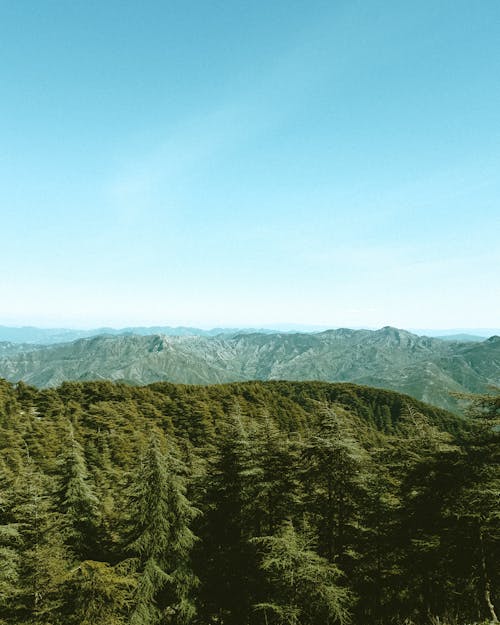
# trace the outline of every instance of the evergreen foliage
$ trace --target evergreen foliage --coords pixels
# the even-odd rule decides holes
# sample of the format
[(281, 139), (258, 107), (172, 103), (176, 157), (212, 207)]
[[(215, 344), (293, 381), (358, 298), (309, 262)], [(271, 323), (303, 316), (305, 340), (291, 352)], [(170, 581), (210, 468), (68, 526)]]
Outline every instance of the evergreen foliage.
[(0, 380), (0, 625), (285, 625), (402, 625), (462, 625), (498, 621), (500, 570), (499, 393), (468, 398), (468, 414), (461, 418), (395, 393), (348, 384), (255, 382), (200, 387), (158, 383), (143, 388), (108, 382), (67, 383), (49, 391), (40, 391), (21, 383), (15, 386)]
[(65, 603), (69, 609), (64, 622), (73, 625), (124, 625), (128, 623), (127, 614), (131, 593), (136, 584), (136, 580), (118, 567), (112, 567), (109, 563), (86, 560), (81, 563), (68, 574), (61, 592), (63, 593), (66, 599)]
[(63, 535), (68, 546), (77, 560), (91, 559), (96, 549), (98, 518), (98, 500), (90, 483), (83, 450), (75, 437), (72, 425), (68, 423), (68, 432), (66, 437), (64, 450), (58, 459), (59, 484), (55, 494), (55, 506), (58, 512), (62, 514), (63, 522)]
[(222, 426), (207, 472), (205, 497), (203, 503), (204, 516), (200, 530), (203, 547), (198, 557), (202, 584), (202, 599), (206, 611), (215, 619), (231, 625), (237, 625), (245, 621), (251, 605), (251, 589), (254, 564), (252, 550), (249, 541), (251, 534), (249, 520), (245, 513), (250, 504), (250, 485), (253, 478), (250, 461), (250, 442), (240, 414), (232, 414)]
[(130, 514), (129, 518), (131, 542), (128, 548), (134, 559), (134, 567), (139, 577), (133, 599), (133, 608), (130, 619), (131, 625), (153, 625), (159, 622), (180, 624), (187, 623), (193, 619), (195, 611), (190, 594), (197, 581), (190, 567), (189, 557), (195, 538), (189, 526), (197, 513), (185, 496), (186, 489), (182, 463), (175, 457), (175, 453), (169, 449), (164, 454), (160, 449), (159, 437), (153, 432), (133, 482), (129, 505)]
[(311, 544), (303, 534), (296, 532), (291, 522), (287, 522), (276, 535), (256, 539), (263, 552), (261, 566), (269, 583), (269, 600), (254, 606), (265, 613), (266, 622), (278, 625), (327, 625), (335, 623), (343, 625), (351, 620), (349, 610), (352, 599), (349, 592), (339, 584), (340, 570), (314, 551)]

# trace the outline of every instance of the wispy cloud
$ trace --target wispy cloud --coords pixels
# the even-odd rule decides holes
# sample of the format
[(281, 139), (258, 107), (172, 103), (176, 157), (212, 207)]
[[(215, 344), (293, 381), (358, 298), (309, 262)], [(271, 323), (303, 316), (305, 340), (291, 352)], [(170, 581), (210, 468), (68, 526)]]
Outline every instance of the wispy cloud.
[(177, 206), (182, 203), (182, 186), (192, 173), (218, 162), (222, 158), (230, 158), (232, 153), (265, 136), (276, 127), (285, 123), (306, 105), (312, 91), (328, 77), (346, 71), (347, 59), (340, 56), (325, 63), (324, 50), (332, 36), (332, 28), (327, 15), (307, 27), (298, 39), (278, 58), (268, 65), (257, 80), (251, 81), (242, 89), (240, 81), (235, 81), (235, 93), (229, 81), (223, 100), (199, 108), (182, 119), (173, 121), (170, 128), (161, 132), (157, 144), (128, 159), (106, 183), (106, 193), (117, 211), (129, 217), (138, 217), (154, 203)]

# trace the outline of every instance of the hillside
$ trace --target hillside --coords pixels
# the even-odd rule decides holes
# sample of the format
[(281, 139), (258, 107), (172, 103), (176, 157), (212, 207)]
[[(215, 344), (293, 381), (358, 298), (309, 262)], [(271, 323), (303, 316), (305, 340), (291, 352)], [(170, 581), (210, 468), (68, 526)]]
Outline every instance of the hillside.
[[(261, 625), (282, 623), (273, 618), (273, 601), (290, 611), (318, 613), (318, 619), (299, 621), (313, 625), (411, 622), (415, 624), (484, 622), (491, 610), (480, 592), (490, 583), (492, 601), (497, 602), (499, 549), (495, 524), (497, 510), (495, 470), (498, 459), (497, 433), (480, 420), (473, 423), (399, 393), (345, 383), (260, 381), (215, 385), (177, 385), (163, 382), (140, 387), (106, 381), (65, 383), (54, 389), (37, 389), (22, 383), (14, 385), (0, 379), (0, 483), (3, 489), (0, 510), (0, 622), (12, 625), (31, 623), (62, 625), (141, 623), (137, 611), (165, 606), (165, 614), (175, 614), (181, 599), (193, 625), (211, 623)], [(485, 492), (479, 507), (470, 508), (470, 493)], [(494, 395), (486, 401), (491, 415), (499, 406)], [(479, 537), (475, 531), (479, 519), (483, 524)]]
[(387, 327), (377, 331), (340, 329), (314, 334), (289, 333), (283, 334), (243, 333), (210, 337), (202, 336), (129, 335), (92, 337), (65, 344), (19, 350), (10, 347), (0, 358), (0, 375), (13, 382), (21, 380), (38, 387), (53, 387), (69, 380), (120, 380), (136, 384), (145, 384), (158, 381), (194, 384), (205, 384), (252, 380), (301, 380), (344, 381), (400, 391), (432, 404), (454, 410), (458, 409), (456, 400), (449, 394), (453, 392), (483, 392), (491, 385), (498, 385), (500, 378), (500, 337), (494, 337), (478, 343), (446, 341), (412, 334), (403, 330)]

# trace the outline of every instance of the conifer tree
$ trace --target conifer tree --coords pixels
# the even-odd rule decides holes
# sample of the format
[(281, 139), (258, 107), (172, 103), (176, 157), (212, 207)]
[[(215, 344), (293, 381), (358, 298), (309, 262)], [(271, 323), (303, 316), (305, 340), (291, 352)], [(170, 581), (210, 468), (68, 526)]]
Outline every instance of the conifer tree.
[(384, 436), (370, 451), (371, 456), (362, 509), (363, 532), (358, 536), (356, 547), (359, 553), (353, 574), (350, 579), (351, 585), (357, 596), (363, 598), (356, 604), (356, 614), (362, 623), (383, 624), (385, 615), (392, 609), (397, 601), (397, 581), (400, 574), (398, 521), (401, 503), (399, 496), (400, 481), (398, 473), (390, 471), (390, 461), (393, 450), (390, 442)]
[(56, 503), (57, 509), (63, 516), (63, 532), (65, 541), (77, 560), (91, 559), (96, 555), (98, 531), (98, 501), (91, 484), (82, 447), (75, 437), (73, 426), (68, 422), (66, 448), (59, 458), (58, 463), (59, 482), (56, 494)]
[(465, 436), (464, 445), (465, 453), (460, 464), (456, 481), (461, 487), (453, 501), (452, 512), (467, 526), (467, 536), (472, 552), (473, 565), (469, 575), (478, 578), (477, 595), (482, 599), (478, 608), (478, 617), (485, 616), (493, 623), (499, 623), (500, 605), (500, 444), (500, 389), (493, 388), (491, 393), (465, 397), (471, 402), (467, 414), (472, 420), (472, 427)]
[(452, 547), (456, 541), (456, 525), (449, 511), (456, 493), (457, 467), (460, 460), (460, 451), (454, 443), (452, 435), (439, 429), (429, 421), (427, 417), (408, 404), (401, 417), (399, 434), (395, 439), (397, 443), (397, 452), (394, 459), (400, 478), (399, 497), (401, 501), (399, 522), (400, 526), (401, 572), (401, 610), (410, 618), (418, 620), (428, 619), (430, 614), (439, 618), (448, 616), (449, 608), (446, 598), (451, 594), (442, 592), (443, 579), (447, 579), (448, 586), (453, 587), (452, 577), (454, 556)]
[(10, 498), (11, 490), (6, 468), (0, 457), (0, 624), (2, 619), (12, 614), (12, 609), (19, 586), (20, 564), (20, 547), (21, 539), (18, 526), (12, 514)]
[(20, 539), (19, 578), (20, 582), (15, 603), (15, 609), (21, 622), (29, 617), (29, 623), (44, 625), (56, 622), (64, 601), (61, 591), (61, 587), (69, 567), (69, 558), (61, 536), (60, 514), (53, 511), (50, 480), (37, 467), (27, 452), (25, 463), (18, 479), (13, 509)]
[(125, 570), (121, 570), (119, 566), (113, 567), (105, 562), (86, 560), (73, 569), (67, 576), (63, 587), (61, 591), (70, 607), (64, 615), (65, 625), (127, 625), (127, 610), (133, 588), (136, 580)]
[(138, 578), (130, 619), (130, 625), (154, 625), (158, 623), (171, 623), (177, 625), (188, 623), (193, 619), (195, 612), (192, 594), (197, 582), (190, 565), (190, 554), (196, 539), (190, 527), (197, 512), (185, 497), (186, 483), (183, 466), (170, 445), (165, 454), (161, 452), (159, 436), (153, 432), (133, 484), (130, 499), (131, 540), (129, 550), (134, 559), (134, 565)]
[(14, 524), (0, 524), (0, 620), (8, 614), (14, 603), (18, 589), (19, 579), (20, 557), (19, 549), (20, 537), (17, 528)]
[(249, 526), (248, 513), (250, 497), (250, 483), (254, 478), (249, 453), (249, 442), (241, 415), (236, 412), (223, 423), (216, 439), (215, 450), (207, 471), (207, 483), (204, 510), (200, 531), (202, 538), (202, 547), (197, 556), (199, 573), (202, 583), (202, 599), (205, 619), (213, 618), (227, 625), (246, 625), (251, 604), (252, 582), (256, 566), (253, 557), (253, 550), (249, 542), (252, 535)]
[(249, 462), (250, 466), (245, 473), (249, 479), (249, 486), (248, 509), (246, 513), (252, 526), (254, 536), (271, 535), (279, 528), (286, 519), (291, 519), (295, 517), (299, 509), (298, 450), (298, 445), (279, 429), (267, 413), (261, 415), (249, 436)]
[(268, 599), (255, 605), (257, 610), (264, 612), (266, 625), (327, 625), (337, 623), (341, 625), (349, 622), (352, 598), (349, 592), (340, 584), (341, 573), (336, 566), (318, 555), (312, 548), (311, 542), (306, 535), (296, 531), (291, 522), (286, 522), (277, 535), (254, 539), (262, 551), (261, 567), (269, 583)]
[(312, 524), (317, 528), (319, 553), (330, 561), (334, 561), (344, 569), (354, 554), (356, 535), (361, 531), (360, 522), (360, 510), (366, 487), (367, 454), (361, 445), (357, 442), (342, 416), (327, 408), (323, 413), (318, 429), (305, 444), (302, 455), (305, 511), (310, 515)]

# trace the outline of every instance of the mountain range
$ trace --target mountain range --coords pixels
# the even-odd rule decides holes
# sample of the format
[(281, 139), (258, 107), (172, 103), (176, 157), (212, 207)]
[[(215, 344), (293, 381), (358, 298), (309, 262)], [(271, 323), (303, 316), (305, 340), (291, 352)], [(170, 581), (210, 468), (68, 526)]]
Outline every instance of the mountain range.
[[(83, 338), (88, 338), (103, 335), (117, 335), (130, 334), (142, 336), (157, 334), (172, 336), (215, 336), (221, 334), (231, 334), (235, 332), (235, 328), (215, 328), (207, 330), (193, 327), (181, 326), (134, 326), (122, 328), (103, 327), (90, 329), (53, 328), (42, 328), (31, 326), (13, 327), (0, 325), (0, 342), (4, 342), (39, 345), (45, 345), (68, 342)], [(271, 333), (274, 330), (259, 329), (258, 332)], [(238, 329), (239, 332), (254, 332), (257, 330)]]
[[(187, 326), (131, 326), (122, 328), (102, 327), (89, 329), (55, 328), (43, 328), (31, 326), (15, 327), (0, 325), (0, 342), (5, 342), (35, 345), (44, 345), (69, 342), (82, 338), (88, 338), (103, 335), (114, 335), (131, 334), (145, 336), (156, 334), (171, 336), (217, 336), (223, 334), (250, 333), (276, 334), (281, 333), (306, 333), (321, 332), (332, 329), (328, 327), (285, 324), (278, 324), (268, 328), (253, 328), (217, 327), (209, 329), (204, 329)], [(439, 338), (444, 340), (479, 341), (496, 334), (500, 334), (500, 328), (478, 329), (467, 329), (441, 330), (432, 329), (420, 330), (411, 330), (415, 335)]]
[(38, 387), (53, 387), (69, 380), (120, 380), (136, 384), (144, 384), (159, 381), (193, 384), (205, 384), (252, 380), (314, 380), (348, 382), (395, 390), (440, 407), (459, 411), (459, 401), (449, 393), (486, 392), (490, 386), (500, 385), (500, 336), (477, 342), (446, 340), (420, 336), (390, 326), (375, 331), (340, 329), (316, 333), (282, 333), (248, 332), (171, 336), (165, 334), (141, 335), (137, 334), (103, 335), (47, 346), (0, 342), (0, 376), (12, 382), (22, 381)]

